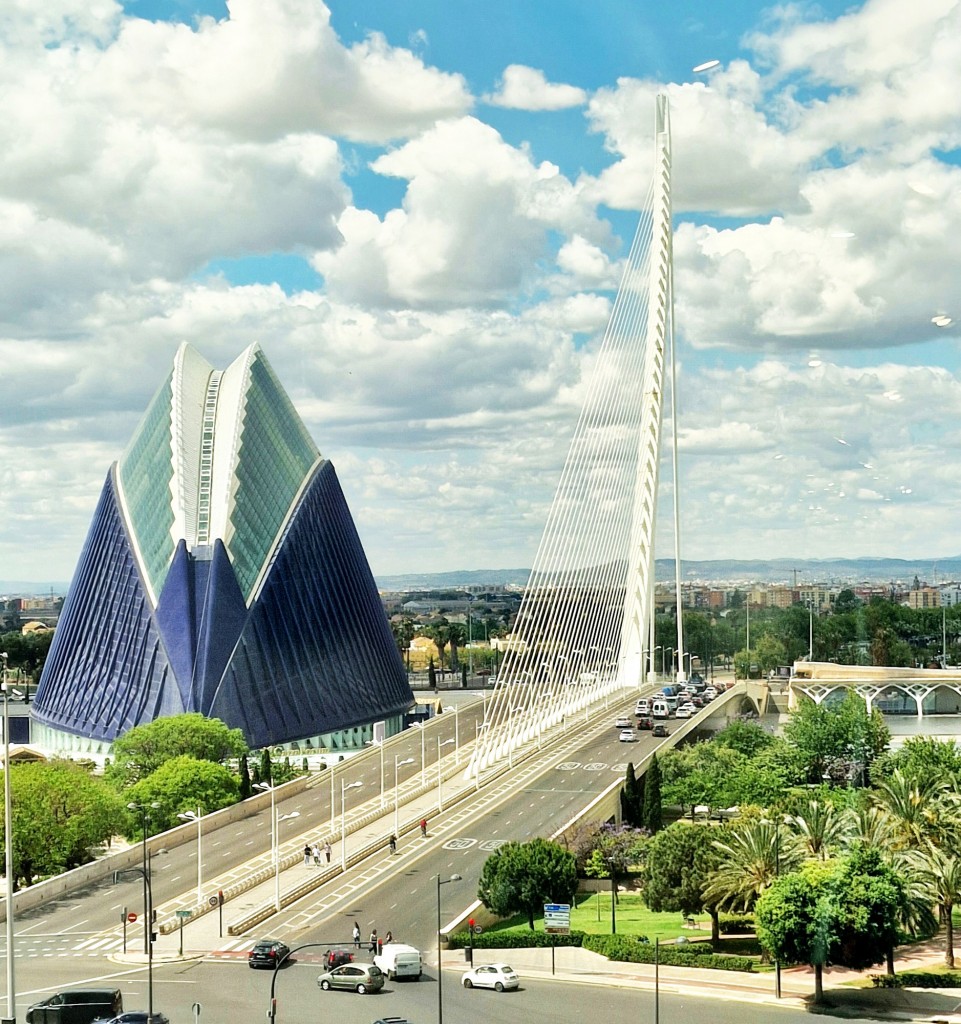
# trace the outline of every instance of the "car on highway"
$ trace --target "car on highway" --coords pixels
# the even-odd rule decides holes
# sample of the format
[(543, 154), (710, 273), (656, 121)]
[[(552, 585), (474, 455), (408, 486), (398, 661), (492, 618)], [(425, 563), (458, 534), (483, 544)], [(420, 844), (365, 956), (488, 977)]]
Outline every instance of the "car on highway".
[(636, 742), (637, 738), (636, 734), (633, 728), (621, 730), (619, 734), (619, 742)]
[(491, 988), (498, 992), (519, 988), (519, 978), (515, 971), (505, 963), (495, 963), (479, 966), (463, 973), (461, 980), (464, 988)]
[(643, 698), (636, 701), (635, 714), (638, 716), (648, 716), (650, 713), (650, 700)]
[(352, 952), (342, 948), (337, 948), (325, 951), (323, 961), (327, 970), (350, 963), (355, 959)]
[(718, 696), (717, 690), (713, 687), (707, 687), (703, 692), (702, 697), (709, 701), (714, 699)]
[(651, 730), (653, 727), (653, 723), (650, 717), (639, 717), (636, 726), (638, 730)]
[(696, 713), (696, 709), (692, 703), (688, 701), (680, 705), (675, 714), (675, 718), (680, 719), (690, 718)]
[(661, 723), (656, 723), (652, 731), (653, 736), (658, 737), (669, 737), (670, 733), (666, 727), (666, 726)]
[(258, 941), (248, 953), (248, 966), (252, 968), (266, 967), (273, 969), (279, 961), (289, 962), (290, 947), (278, 939), (266, 938)]
[(319, 975), (317, 979), (318, 986), (323, 990), (339, 989), (353, 991), (362, 994), (379, 992), (384, 986), (385, 977), (382, 971), (375, 964), (361, 963), (350, 963), (325, 972)]
[(632, 723), (629, 717), (623, 715), (616, 717), (614, 724), (614, 728), (621, 729), (631, 728)]
[[(136, 1010), (132, 1011), (126, 1011), (112, 1018), (96, 1018), (92, 1024), (146, 1024), (148, 1017), (148, 1010)], [(169, 1018), (160, 1011), (154, 1010), (150, 1016), (154, 1024), (169, 1024)]]

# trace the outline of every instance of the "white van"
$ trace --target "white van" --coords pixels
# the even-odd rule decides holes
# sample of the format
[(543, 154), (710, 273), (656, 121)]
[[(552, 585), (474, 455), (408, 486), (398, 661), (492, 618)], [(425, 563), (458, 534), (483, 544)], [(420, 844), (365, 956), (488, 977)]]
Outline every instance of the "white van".
[(651, 717), (655, 719), (668, 719), (670, 712), (666, 699), (654, 699), (651, 706)]
[(637, 700), (636, 705), (635, 714), (638, 716), (642, 716), (647, 717), (650, 713), (650, 701), (645, 698)]
[(373, 957), (373, 962), (390, 980), (408, 978), (420, 979), (422, 971), (422, 961), (420, 952), (413, 946), (401, 943), (388, 943), (383, 946), (381, 951)]

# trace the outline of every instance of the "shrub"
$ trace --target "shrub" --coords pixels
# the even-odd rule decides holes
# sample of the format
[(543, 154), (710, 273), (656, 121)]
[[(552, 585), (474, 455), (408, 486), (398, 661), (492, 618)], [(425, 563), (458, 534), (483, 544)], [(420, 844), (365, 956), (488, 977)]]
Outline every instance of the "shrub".
[(939, 971), (937, 972), (904, 972), (894, 975), (871, 975), (871, 981), (875, 988), (902, 988), (906, 987), (929, 988), (961, 988), (961, 972)]
[(748, 914), (719, 914), (719, 929), (722, 934), (738, 934), (753, 933), (755, 929), (755, 922), (753, 916)]
[[(545, 947), (578, 946), (582, 945), (583, 931), (572, 931), (567, 935), (551, 935), (543, 932), (531, 931), (516, 932), (512, 931), (492, 931), (473, 936), (473, 948), (477, 949)], [(471, 944), (469, 932), (458, 932), (449, 936), (448, 942), (449, 948), (456, 949), (464, 948)]]
[[(690, 967), (745, 971), (752, 971), (755, 961), (748, 957), (714, 954), (706, 943), (681, 945), (660, 945), (657, 951), (659, 963), (669, 966)], [(655, 946), (649, 943), (639, 943), (633, 937), (598, 935), (584, 935), (582, 946), (617, 961), (639, 963), (655, 963)]]

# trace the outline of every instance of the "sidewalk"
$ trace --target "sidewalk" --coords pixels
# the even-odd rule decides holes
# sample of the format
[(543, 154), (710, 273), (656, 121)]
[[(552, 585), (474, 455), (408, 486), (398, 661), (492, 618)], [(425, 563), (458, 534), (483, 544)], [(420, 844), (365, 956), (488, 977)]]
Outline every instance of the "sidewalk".
[[(882, 989), (854, 987), (851, 982), (867, 982), (869, 974), (883, 972), (883, 966), (865, 973), (830, 967), (823, 972), (824, 1002), (820, 1008), (813, 1005), (814, 971), (806, 966), (781, 970), (781, 999), (776, 998), (774, 972), (754, 973), (658, 966), (656, 986), (654, 965), (614, 962), (581, 947), (557, 947), (553, 952), (548, 947), (474, 950), (473, 965), (508, 961), (523, 979), (530, 976), (565, 983), (595, 984), (622, 987), (702, 998), (709, 993), (711, 997), (844, 1016), (901, 1020), (946, 1021), (950, 1024), (961, 1024), (961, 989)], [(896, 961), (896, 971), (915, 969), (923, 964), (943, 963), (943, 947), (932, 944), (930, 950), (913, 950), (911, 955)], [(468, 969), (463, 950), (448, 950), (443, 955), (444, 969), (453, 972)]]

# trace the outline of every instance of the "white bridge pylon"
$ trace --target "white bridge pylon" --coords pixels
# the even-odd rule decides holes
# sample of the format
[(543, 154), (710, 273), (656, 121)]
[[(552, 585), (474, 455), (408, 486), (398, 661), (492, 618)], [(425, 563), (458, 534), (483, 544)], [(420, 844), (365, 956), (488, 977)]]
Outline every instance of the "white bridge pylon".
[(472, 777), (496, 762), (511, 757), (512, 751), (618, 690), (641, 687), (653, 665), (654, 549), (666, 359), (673, 356), (674, 326), (670, 127), (667, 98), (659, 95), (656, 102), (654, 172), (579, 419), (533, 565), (528, 584), (467, 773)]

